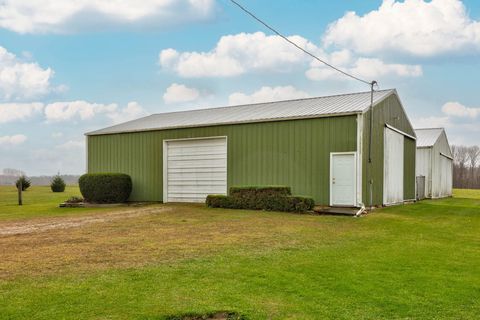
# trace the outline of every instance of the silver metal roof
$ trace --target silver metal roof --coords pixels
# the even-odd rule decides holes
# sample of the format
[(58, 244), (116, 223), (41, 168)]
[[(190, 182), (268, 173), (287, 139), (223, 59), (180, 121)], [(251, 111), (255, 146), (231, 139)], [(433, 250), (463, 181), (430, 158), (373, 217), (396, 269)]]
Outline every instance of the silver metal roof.
[[(320, 97), (252, 104), (226, 107), (202, 109), (176, 112), (155, 114), (135, 120), (87, 133), (87, 135), (97, 135), (130, 132), (158, 130), (177, 128), (196, 127), (227, 124), (261, 122), (308, 118), (324, 117), (367, 112), (370, 105), (370, 92), (355, 93)], [(391, 94), (396, 93), (394, 89), (374, 91), (374, 105), (382, 101)]]
[(421, 129), (415, 129), (415, 131), (417, 138), (417, 147), (432, 147), (436, 142), (444, 130), (443, 128), (423, 128)]

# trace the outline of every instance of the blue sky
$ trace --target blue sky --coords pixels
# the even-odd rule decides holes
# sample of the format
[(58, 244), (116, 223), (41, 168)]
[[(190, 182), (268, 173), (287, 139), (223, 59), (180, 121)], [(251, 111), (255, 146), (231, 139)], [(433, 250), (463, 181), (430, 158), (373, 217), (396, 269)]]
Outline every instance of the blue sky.
[[(152, 113), (280, 99), (304, 97), (367, 90), (367, 86), (334, 74), (286, 44), (226, 0), (157, 0), (142, 4), (128, 0), (118, 1), (116, 7), (103, 0), (83, 0), (72, 6), (70, 1), (51, 0), (47, 6), (8, 0), (0, 4), (0, 168), (17, 168), (31, 175), (62, 173), (80, 174), (85, 170), (84, 132)], [(243, 1), (239, 1), (296, 42), (332, 63), (367, 80), (378, 80), (381, 89), (396, 88), (414, 125), (420, 127), (445, 126), (452, 144), (480, 144), (480, 95), (478, 91), (480, 63), (480, 5), (475, 1), (440, 0), (378, 1)]]

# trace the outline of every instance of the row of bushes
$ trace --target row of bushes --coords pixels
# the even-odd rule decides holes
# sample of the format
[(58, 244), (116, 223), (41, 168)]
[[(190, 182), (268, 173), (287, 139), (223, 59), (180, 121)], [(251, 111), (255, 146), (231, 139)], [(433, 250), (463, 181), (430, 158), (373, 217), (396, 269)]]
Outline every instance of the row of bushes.
[(207, 196), (206, 203), (207, 207), (218, 208), (247, 209), (254, 210), (280, 211), (295, 212), (305, 212), (313, 209), (315, 203), (312, 198), (299, 196), (291, 196), (291, 188), (282, 186), (271, 186), (259, 187), (253, 186), (251, 187), (234, 187), (230, 188), (230, 195), (211, 195)]

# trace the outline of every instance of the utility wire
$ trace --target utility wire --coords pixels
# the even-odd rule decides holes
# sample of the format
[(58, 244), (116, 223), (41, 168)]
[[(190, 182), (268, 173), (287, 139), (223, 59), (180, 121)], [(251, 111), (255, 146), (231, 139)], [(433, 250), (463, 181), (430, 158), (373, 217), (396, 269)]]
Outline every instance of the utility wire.
[(369, 82), (346, 72), (319, 58), (312, 53), (306, 50), (295, 43), (282, 34), (265, 22), (263, 21), (250, 11), (234, 0), (229, 0), (234, 4), (242, 10), (274, 33), (282, 38), (286, 41), (314, 59), (318, 61), (344, 75), (361, 82), (370, 86), (372, 86), (373, 82)]

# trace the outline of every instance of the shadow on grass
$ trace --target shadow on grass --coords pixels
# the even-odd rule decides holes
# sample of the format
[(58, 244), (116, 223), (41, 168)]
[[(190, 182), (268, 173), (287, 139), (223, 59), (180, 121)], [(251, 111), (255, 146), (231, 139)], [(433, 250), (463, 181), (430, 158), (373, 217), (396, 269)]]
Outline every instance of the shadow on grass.
[(217, 311), (208, 313), (205, 314), (189, 313), (177, 315), (171, 315), (158, 318), (164, 320), (248, 320), (247, 317), (236, 312), (228, 311)]

